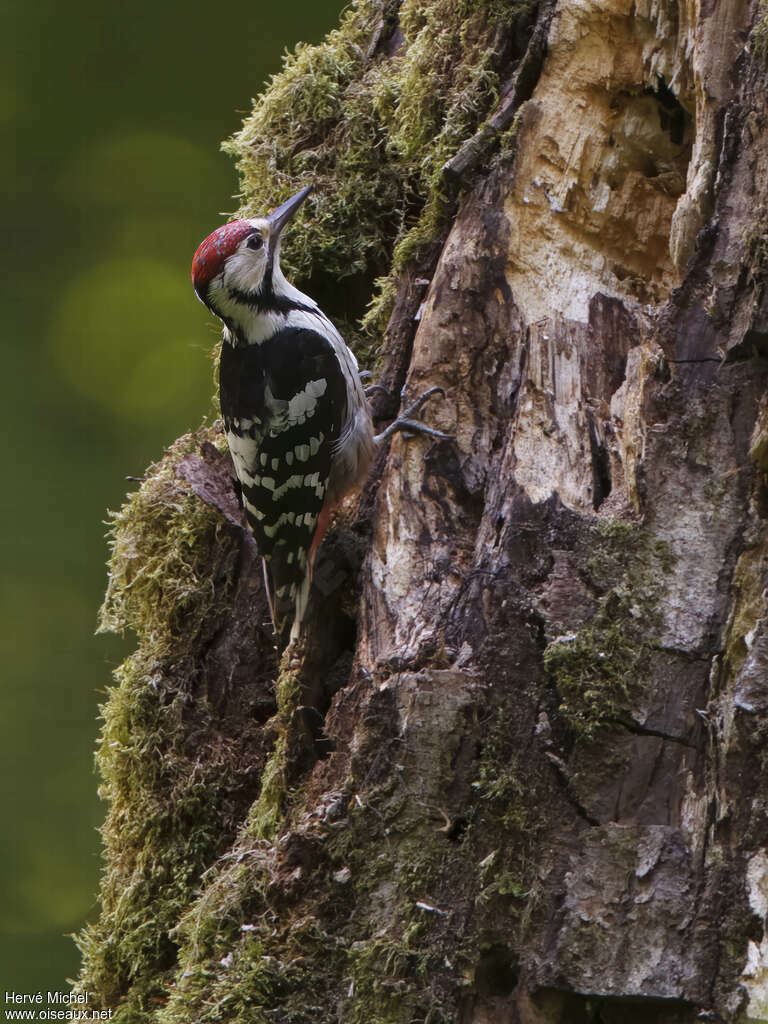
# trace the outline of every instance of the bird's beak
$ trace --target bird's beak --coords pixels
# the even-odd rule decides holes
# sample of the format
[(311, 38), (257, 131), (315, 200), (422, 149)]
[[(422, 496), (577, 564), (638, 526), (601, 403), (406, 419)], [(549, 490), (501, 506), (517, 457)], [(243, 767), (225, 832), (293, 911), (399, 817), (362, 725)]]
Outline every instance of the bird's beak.
[(313, 186), (309, 184), (277, 208), (267, 219), (270, 226), (270, 236), (273, 245), (278, 240), (285, 225), (290, 221), (306, 198), (311, 193)]

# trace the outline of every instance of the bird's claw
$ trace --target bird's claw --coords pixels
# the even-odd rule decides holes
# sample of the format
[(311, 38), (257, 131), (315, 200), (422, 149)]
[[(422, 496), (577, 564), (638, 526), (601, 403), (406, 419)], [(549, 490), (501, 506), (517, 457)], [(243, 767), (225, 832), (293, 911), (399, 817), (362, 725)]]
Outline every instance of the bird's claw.
[[(386, 440), (398, 431), (411, 435), (422, 434), (442, 440), (453, 440), (453, 435), (429, 427), (413, 419), (413, 417), (417, 416), (428, 399), (438, 393), (445, 399), (445, 390), (439, 386), (434, 386), (423, 393), (406, 409), (383, 431), (374, 438), (375, 442), (380, 443)], [(402, 390), (401, 397), (405, 398), (405, 389)]]
[(440, 439), (449, 440), (454, 440), (454, 435), (449, 434), (427, 426), (417, 421), (402, 418), (398, 418), (387, 430), (394, 428), (406, 434), (415, 434), (419, 433)]
[[(407, 420), (418, 414), (426, 401), (434, 395), (439, 393), (445, 400), (446, 395), (444, 389), (439, 386), (433, 386), (419, 396), (407, 409), (402, 412), (398, 418), (400, 420)], [(405, 398), (404, 388), (400, 398)]]

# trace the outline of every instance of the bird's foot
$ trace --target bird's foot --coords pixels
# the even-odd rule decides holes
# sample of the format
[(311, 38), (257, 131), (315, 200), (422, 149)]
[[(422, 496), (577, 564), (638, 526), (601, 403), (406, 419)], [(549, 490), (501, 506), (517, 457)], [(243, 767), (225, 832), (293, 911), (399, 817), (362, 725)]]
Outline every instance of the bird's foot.
[[(365, 386), (363, 390), (366, 397), (367, 398), (377, 392), (382, 392), (385, 394), (389, 395), (390, 393), (387, 388), (380, 384), (374, 384), (376, 383)], [(361, 382), (368, 380), (373, 376), (372, 371), (366, 370), (358, 371), (358, 375)]]
[(409, 435), (422, 434), (442, 440), (452, 440), (454, 436), (424, 425), (413, 418), (419, 414), (426, 401), (434, 395), (439, 394), (445, 399), (445, 392), (441, 387), (435, 386), (424, 392), (406, 409), (383, 431), (373, 438), (378, 445), (399, 431)]

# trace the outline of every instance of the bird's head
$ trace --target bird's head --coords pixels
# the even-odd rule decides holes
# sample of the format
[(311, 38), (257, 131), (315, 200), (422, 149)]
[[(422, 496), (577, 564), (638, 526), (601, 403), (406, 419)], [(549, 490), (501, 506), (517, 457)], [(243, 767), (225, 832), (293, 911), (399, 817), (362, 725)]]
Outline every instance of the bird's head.
[(259, 304), (260, 298), (267, 302), (269, 297), (280, 291), (280, 284), (285, 283), (279, 268), (279, 250), (282, 231), (312, 190), (311, 184), (301, 190), (266, 217), (248, 220), (236, 220), (223, 225), (210, 234), (200, 245), (194, 255), (191, 274), (194, 290), (200, 300), (223, 319), (227, 318), (233, 303)]

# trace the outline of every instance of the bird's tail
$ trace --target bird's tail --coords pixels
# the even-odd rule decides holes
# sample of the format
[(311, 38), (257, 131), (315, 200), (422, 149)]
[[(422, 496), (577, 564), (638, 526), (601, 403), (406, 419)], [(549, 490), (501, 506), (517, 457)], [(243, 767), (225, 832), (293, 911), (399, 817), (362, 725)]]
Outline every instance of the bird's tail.
[(274, 596), (267, 591), (274, 628), (283, 645), (299, 638), (309, 602), (314, 564), (318, 548), (329, 526), (331, 510), (327, 502), (320, 511), (315, 527), (312, 542), (308, 550), (301, 548), (289, 548), (280, 544), (275, 545), (268, 560), (274, 587)]
[(299, 560), (294, 557), (289, 561), (290, 554), (277, 546), (267, 562), (272, 583), (272, 592), (267, 591), (274, 631), (282, 647), (299, 637), (308, 606), (312, 575), (311, 566), (305, 557)]
[(303, 579), (296, 589), (294, 595), (294, 617), (289, 638), (291, 642), (298, 639), (301, 633), (302, 626), (308, 605), (312, 579), (311, 565), (309, 565)]

